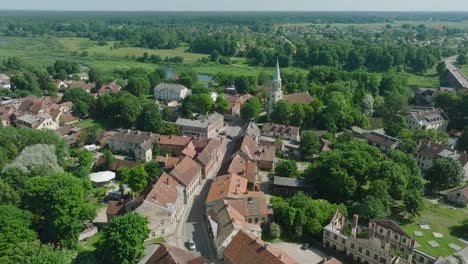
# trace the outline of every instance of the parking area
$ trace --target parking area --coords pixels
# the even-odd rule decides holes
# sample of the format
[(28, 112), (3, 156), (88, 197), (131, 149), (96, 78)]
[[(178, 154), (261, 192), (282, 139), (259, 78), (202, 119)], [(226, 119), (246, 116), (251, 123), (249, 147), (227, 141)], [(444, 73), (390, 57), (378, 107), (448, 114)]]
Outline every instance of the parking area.
[(307, 250), (305, 250), (301, 249), (301, 245), (300, 244), (281, 242), (282, 243), (277, 243), (273, 244), (274, 247), (279, 248), (283, 250), (289, 255), (293, 257), (299, 264), (314, 264), (318, 263), (323, 260), (324, 257), (326, 257), (326, 254), (317, 249), (311, 248)]

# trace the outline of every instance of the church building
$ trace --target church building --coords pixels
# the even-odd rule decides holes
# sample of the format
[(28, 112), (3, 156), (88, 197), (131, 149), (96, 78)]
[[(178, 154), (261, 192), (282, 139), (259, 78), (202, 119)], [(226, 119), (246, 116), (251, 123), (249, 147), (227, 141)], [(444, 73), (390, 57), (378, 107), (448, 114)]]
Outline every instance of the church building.
[(313, 100), (311, 96), (307, 91), (305, 92), (296, 93), (284, 95), (282, 91), (282, 82), (280, 73), (279, 63), (277, 59), (276, 67), (272, 81), (272, 85), (269, 97), (267, 116), (269, 121), (271, 121), (270, 117), (273, 110), (274, 106), (278, 101), (283, 100), (287, 101), (293, 104), (301, 103), (306, 105), (310, 104)]

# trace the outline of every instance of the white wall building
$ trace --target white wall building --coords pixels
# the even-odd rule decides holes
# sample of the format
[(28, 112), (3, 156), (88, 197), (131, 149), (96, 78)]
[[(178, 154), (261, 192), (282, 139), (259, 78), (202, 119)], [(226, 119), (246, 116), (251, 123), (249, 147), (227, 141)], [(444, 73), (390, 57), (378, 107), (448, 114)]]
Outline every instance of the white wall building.
[(192, 92), (185, 86), (178, 84), (174, 84), (162, 83), (157, 85), (154, 89), (154, 93), (155, 97), (158, 100), (171, 101), (181, 101)]

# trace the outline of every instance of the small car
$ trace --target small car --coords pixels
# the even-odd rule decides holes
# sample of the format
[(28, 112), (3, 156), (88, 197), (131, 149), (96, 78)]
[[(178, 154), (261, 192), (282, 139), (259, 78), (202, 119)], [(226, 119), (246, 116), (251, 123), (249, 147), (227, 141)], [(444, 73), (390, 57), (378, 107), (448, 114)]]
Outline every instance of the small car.
[(195, 250), (196, 248), (194, 241), (191, 239), (189, 241), (188, 239), (187, 246), (189, 250)]
[(309, 249), (310, 247), (311, 246), (307, 243), (305, 243), (302, 245), (302, 249), (305, 250)]

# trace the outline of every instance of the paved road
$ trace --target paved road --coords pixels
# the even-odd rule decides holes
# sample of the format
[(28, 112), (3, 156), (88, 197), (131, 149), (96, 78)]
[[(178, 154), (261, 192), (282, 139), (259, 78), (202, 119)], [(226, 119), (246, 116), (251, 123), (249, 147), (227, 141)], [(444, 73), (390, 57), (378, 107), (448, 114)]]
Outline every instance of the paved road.
[(292, 243), (280, 242), (282, 243), (277, 243), (273, 244), (274, 247), (279, 248), (285, 251), (288, 255), (292, 257), (300, 264), (314, 264), (318, 263), (323, 260), (323, 258), (327, 256), (326, 254), (317, 249), (312, 248), (307, 250), (305, 250), (301, 249), (301, 245), (300, 244)]
[(223, 138), (223, 150), (222, 155), (223, 157), (212, 171), (211, 175), (208, 175), (195, 195), (193, 200), (186, 204), (179, 223), (177, 225), (172, 235), (166, 238), (168, 242), (182, 248), (186, 248), (186, 242), (192, 238), (196, 245), (195, 255), (200, 255), (213, 261), (216, 261), (216, 256), (208, 235), (208, 230), (206, 224), (205, 216), (206, 208), (205, 203), (209, 188), (213, 180), (216, 176), (223, 162), (227, 155), (225, 154), (231, 152), (232, 144), (230, 140)]
[(447, 68), (454, 76), (460, 83), (464, 88), (468, 88), (468, 80), (460, 70), (456, 67), (455, 63), (457, 59), (458, 55), (450, 57), (449, 57), (445, 59), (446, 66)]

